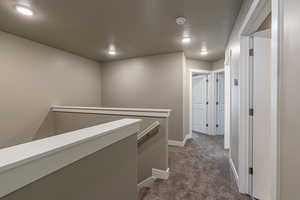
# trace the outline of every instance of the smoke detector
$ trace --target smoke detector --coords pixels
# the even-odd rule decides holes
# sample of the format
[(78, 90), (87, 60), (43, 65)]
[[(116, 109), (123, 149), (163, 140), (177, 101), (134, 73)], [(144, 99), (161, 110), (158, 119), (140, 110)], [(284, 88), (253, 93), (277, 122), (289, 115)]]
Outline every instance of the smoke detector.
[(177, 17), (176, 20), (176, 24), (179, 25), (184, 25), (186, 21), (186, 18), (182, 17)]

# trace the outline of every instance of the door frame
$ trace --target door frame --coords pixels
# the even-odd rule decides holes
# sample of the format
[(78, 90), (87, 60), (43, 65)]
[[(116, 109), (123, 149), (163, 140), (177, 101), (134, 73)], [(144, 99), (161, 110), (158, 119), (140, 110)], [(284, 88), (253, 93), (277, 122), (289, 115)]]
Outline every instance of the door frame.
[[(224, 120), (224, 149), (229, 149), (230, 151), (230, 112), (231, 102), (230, 97), (231, 93), (230, 84), (230, 77), (231, 69), (230, 71), (231, 61), (231, 53), (226, 57), (224, 65), (224, 69), (215, 70), (211, 71), (212, 70), (206, 70), (190, 69), (188, 70), (189, 76), (189, 138), (193, 137), (192, 136), (192, 74), (195, 72), (202, 73), (206, 73), (210, 75), (209, 78), (209, 97), (208, 101), (211, 102), (214, 98), (214, 87), (215, 89), (214, 74), (216, 72), (224, 72), (225, 79), (224, 82), (224, 89), (225, 87), (224, 96), (225, 106), (224, 111), (225, 115)], [(215, 120), (215, 113), (214, 115), (215, 104), (211, 103), (209, 103), (209, 111), (208, 109), (209, 115), (208, 119), (209, 127), (209, 135), (216, 135), (214, 129), (216, 125)]]
[(259, 26), (272, 10), (272, 45), (271, 49), (272, 53), (271, 68), (271, 170), (271, 175), (272, 179), (271, 184), (271, 200), (278, 200), (280, 196), (279, 191), (280, 180), (279, 179), (279, 163), (280, 159), (279, 154), (279, 139), (280, 135), (279, 130), (279, 86), (280, 76), (279, 71), (281, 59), (281, 50), (280, 52), (283, 30), (283, 9), (281, 0), (254, 0), (245, 18), (239, 31), (240, 39), (240, 49), (241, 53), (240, 66), (240, 73), (239, 77), (240, 81), (240, 111), (239, 115), (240, 119), (239, 124), (239, 171), (238, 175), (239, 177), (238, 184), (240, 193), (252, 194), (252, 178), (249, 173), (249, 169), (252, 165), (251, 160), (250, 135), (250, 118), (249, 113), (250, 85), (249, 68), (252, 64), (252, 60), (248, 50), (251, 48), (251, 36), (254, 31), (256, 31)]
[(192, 86), (192, 77), (193, 73), (199, 73), (208, 74), (208, 103), (209, 101), (208, 108), (208, 125), (209, 123), (208, 130), (208, 135), (212, 135), (213, 131), (211, 124), (212, 122), (212, 115), (211, 117), (212, 106), (211, 102), (212, 98), (212, 75), (211, 71), (207, 70), (201, 70), (193, 69), (189, 69), (189, 136), (191, 139), (192, 135), (192, 93), (193, 95)]
[(224, 85), (225, 89), (225, 100), (224, 98), (225, 104), (225, 109), (224, 107), (225, 114), (224, 125), (225, 125), (224, 129), (225, 133), (224, 142), (224, 149), (229, 149), (229, 155), (231, 155), (230, 148), (230, 142), (231, 122), (231, 82), (232, 72), (231, 68), (232, 64), (232, 51), (230, 48), (229, 50), (225, 52), (225, 61), (224, 65), (225, 81)]

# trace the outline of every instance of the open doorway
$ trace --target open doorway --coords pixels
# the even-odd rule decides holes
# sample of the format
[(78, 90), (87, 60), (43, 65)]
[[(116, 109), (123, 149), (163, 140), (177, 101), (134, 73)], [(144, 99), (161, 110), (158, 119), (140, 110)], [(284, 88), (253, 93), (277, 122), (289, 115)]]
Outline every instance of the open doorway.
[(210, 73), (204, 72), (193, 72), (192, 75), (192, 131), (195, 133), (205, 134), (209, 134), (209, 83), (209, 79)]
[(240, 109), (239, 116), (240, 116), (239, 131), (239, 191), (250, 195), (257, 199), (276, 199), (277, 194), (278, 174), (277, 172), (278, 168), (277, 158), (278, 158), (277, 138), (278, 134), (277, 128), (278, 104), (278, 43), (279, 34), (277, 25), (279, 16), (277, 12), (278, 4), (270, 4), (276, 1), (265, 0), (267, 1), (260, 1), (252, 5), (247, 17), (244, 22), (243, 28), (240, 30), (241, 42), (240, 48), (241, 52), (240, 79)]
[(225, 69), (221, 69), (216, 71), (196, 70), (190, 70), (190, 137), (201, 134), (211, 137), (218, 137), (218, 140), (223, 147), (223, 149), (229, 149), (228, 141), (230, 137), (226, 135), (230, 133), (226, 129), (226, 107), (226, 92)]
[(251, 38), (251, 45), (253, 48), (252, 61), (252, 65), (250, 65), (250, 106), (251, 110), (250, 117), (250, 146), (252, 153), (251, 160), (253, 172), (252, 175), (252, 196), (258, 199), (271, 199), (271, 175), (269, 170), (270, 168), (270, 155), (271, 121), (271, 49), (271, 30), (257, 31)]

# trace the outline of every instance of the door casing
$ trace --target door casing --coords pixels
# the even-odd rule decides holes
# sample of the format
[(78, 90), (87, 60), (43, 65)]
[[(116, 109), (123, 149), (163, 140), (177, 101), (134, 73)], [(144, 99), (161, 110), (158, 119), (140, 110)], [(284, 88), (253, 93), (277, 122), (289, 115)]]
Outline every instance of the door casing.
[[(239, 31), (240, 41), (240, 100), (239, 145), (239, 160), (238, 185), (240, 193), (251, 194), (251, 176), (249, 173), (249, 167), (251, 167), (249, 141), (250, 141), (249, 132), (250, 131), (249, 116), (249, 67), (252, 63), (249, 54), (249, 50), (251, 47), (250, 36), (256, 31), (258, 27), (264, 20), (269, 13), (272, 12), (272, 42), (271, 53), (272, 57), (271, 64), (271, 136), (270, 140), (271, 142), (271, 164), (270, 171), (272, 179), (271, 184), (271, 200), (279, 200), (280, 196), (279, 186), (280, 186), (279, 172), (280, 164), (279, 143), (280, 139), (279, 124), (279, 88), (280, 76), (279, 71), (281, 64), (282, 53), (280, 50), (282, 42), (283, 26), (283, 9), (281, 0), (254, 0), (251, 5), (250, 8), (243, 21)], [(232, 51), (230, 49), (226, 51)]]

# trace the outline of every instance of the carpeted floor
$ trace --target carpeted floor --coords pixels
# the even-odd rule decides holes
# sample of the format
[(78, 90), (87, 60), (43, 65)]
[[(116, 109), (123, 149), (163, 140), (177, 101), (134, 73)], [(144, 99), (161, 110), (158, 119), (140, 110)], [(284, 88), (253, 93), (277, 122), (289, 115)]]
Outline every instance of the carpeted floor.
[(173, 147), (169, 147), (169, 165), (171, 174), (170, 175), (169, 180), (164, 181), (160, 180), (155, 181), (150, 187), (141, 189), (139, 193), (139, 200), (248, 200), (249, 198), (238, 193), (236, 184), (232, 173), (230, 167), (228, 159), (228, 152), (223, 149), (223, 136), (207, 136), (202, 134), (194, 133), (193, 135), (193, 139), (187, 142), (186, 147), (182, 148)]

